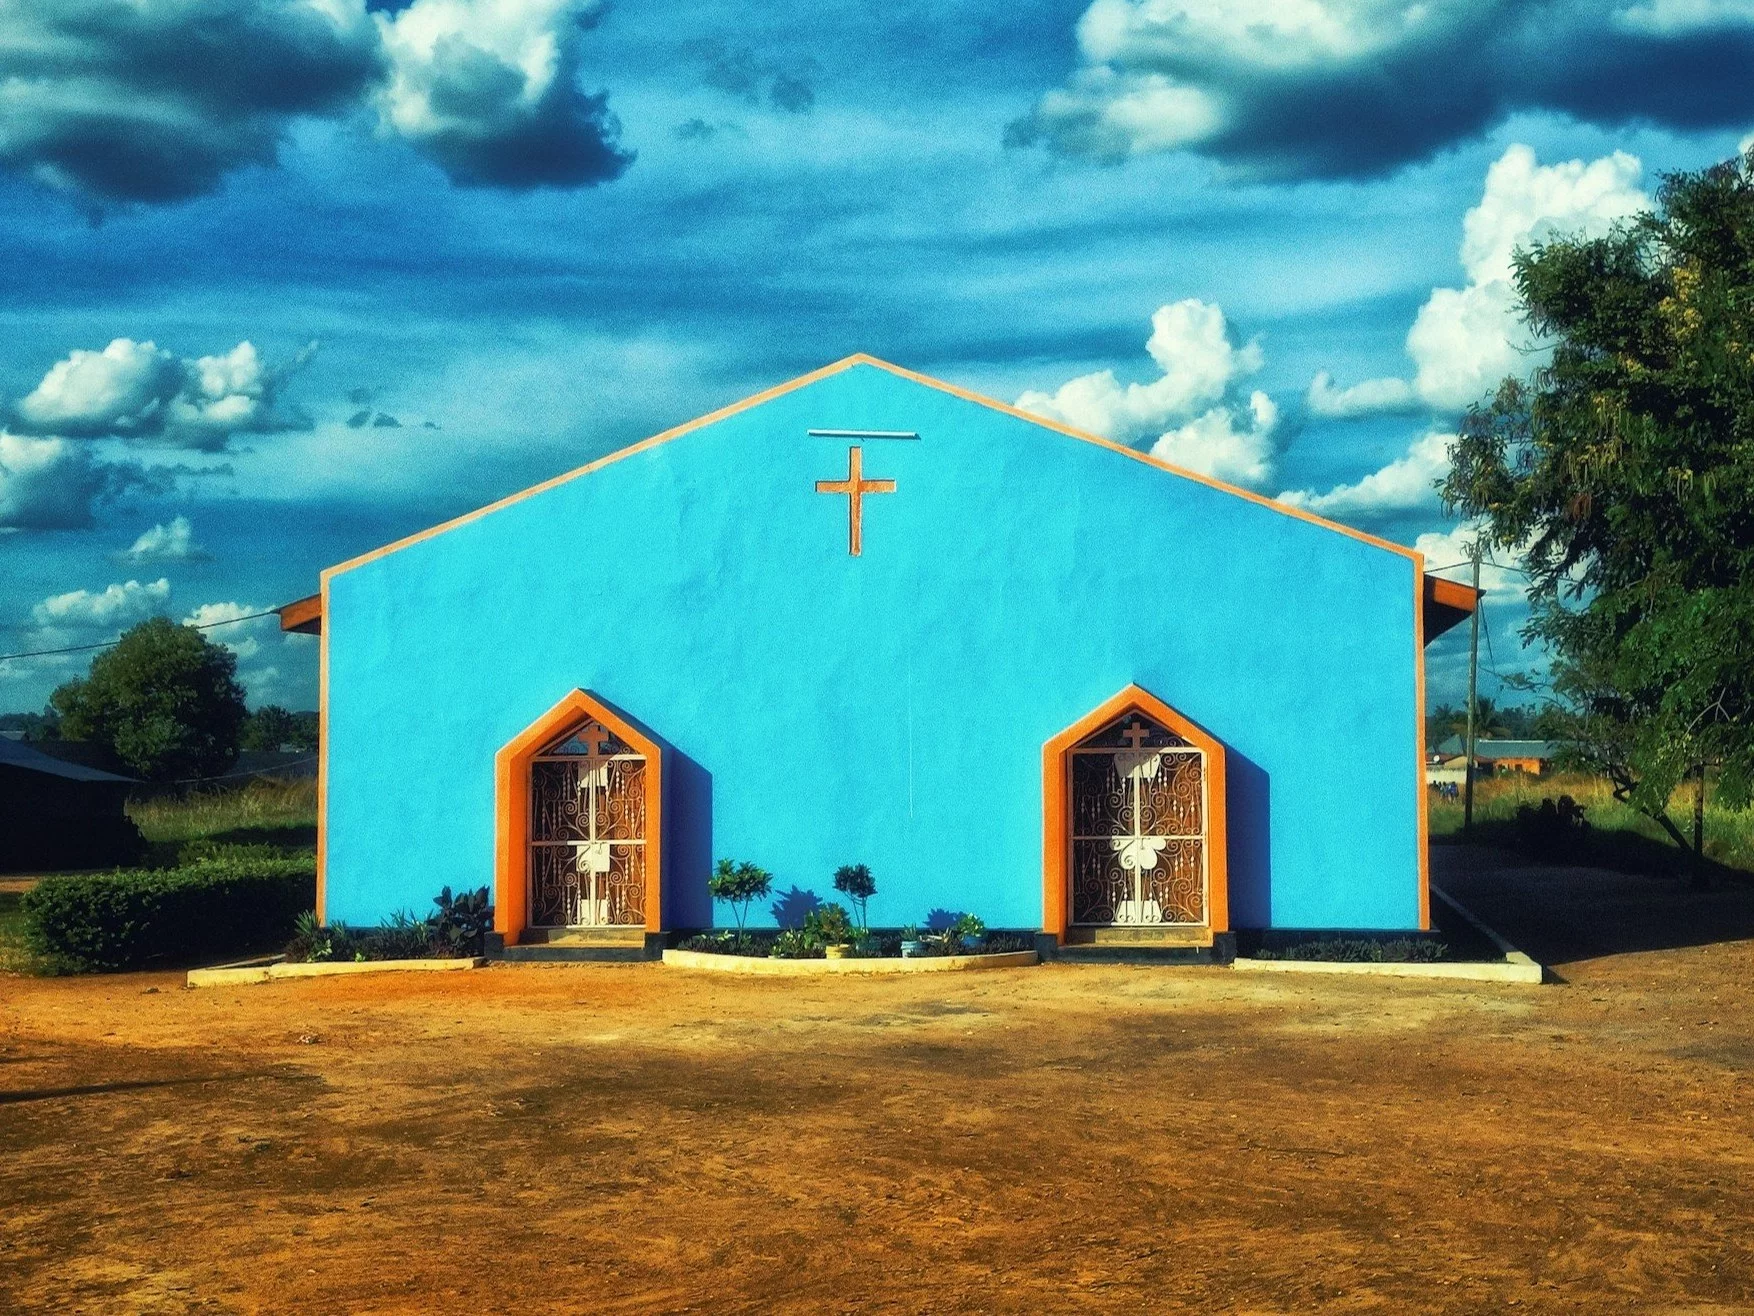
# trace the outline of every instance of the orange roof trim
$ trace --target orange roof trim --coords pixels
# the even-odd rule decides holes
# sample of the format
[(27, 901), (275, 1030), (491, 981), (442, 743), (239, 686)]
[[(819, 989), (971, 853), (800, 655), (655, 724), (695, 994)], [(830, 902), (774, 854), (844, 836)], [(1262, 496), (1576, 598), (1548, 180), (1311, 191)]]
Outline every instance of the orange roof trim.
[(466, 524), (509, 505), (534, 496), (579, 477), (862, 364), (1108, 450), (1120, 455), (1412, 560), (1421, 560), (1414, 550), (1298, 508), (1282, 504), (1266, 496), (1184, 468), (1116, 442), (1034, 414), (1005, 403), (860, 352), (753, 395), (443, 523), (329, 567), (321, 574), (325, 580)]

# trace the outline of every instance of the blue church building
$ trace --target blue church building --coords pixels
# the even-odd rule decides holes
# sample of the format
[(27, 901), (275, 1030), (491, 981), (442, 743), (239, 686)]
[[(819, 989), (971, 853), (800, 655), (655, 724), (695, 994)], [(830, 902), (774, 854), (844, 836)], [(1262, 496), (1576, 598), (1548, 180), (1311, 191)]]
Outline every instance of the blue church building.
[(973, 911), (991, 927), (1035, 931), (1046, 946), (1111, 939), (1208, 948), (1233, 928), (1407, 930), (1429, 927), (1424, 816), (1424, 644), (1474, 607), (1473, 591), (1427, 576), (1418, 553), (866, 356), (857, 355), (639, 443), (470, 514), (323, 571), (320, 594), (282, 609), (283, 627), (321, 632), (320, 916), (361, 925), (427, 906), (440, 887), (492, 887), (498, 933), (512, 946), (596, 930), (654, 951), (677, 933), (716, 922), (706, 880), (721, 856), (770, 869), (782, 899), (751, 925), (831, 892), (836, 867), (863, 862), (878, 878), (872, 925), (923, 923), (931, 911)]

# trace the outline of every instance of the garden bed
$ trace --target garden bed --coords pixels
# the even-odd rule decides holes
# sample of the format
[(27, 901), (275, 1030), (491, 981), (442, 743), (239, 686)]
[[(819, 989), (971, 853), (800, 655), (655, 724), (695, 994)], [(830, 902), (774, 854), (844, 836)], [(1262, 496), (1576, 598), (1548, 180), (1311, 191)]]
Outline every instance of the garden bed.
[(666, 966), (747, 975), (800, 976), (846, 974), (901, 974), (1027, 967), (1040, 963), (1036, 950), (929, 955), (909, 958), (877, 956), (840, 958), (787, 958), (669, 949), (664, 952), (663, 961)]

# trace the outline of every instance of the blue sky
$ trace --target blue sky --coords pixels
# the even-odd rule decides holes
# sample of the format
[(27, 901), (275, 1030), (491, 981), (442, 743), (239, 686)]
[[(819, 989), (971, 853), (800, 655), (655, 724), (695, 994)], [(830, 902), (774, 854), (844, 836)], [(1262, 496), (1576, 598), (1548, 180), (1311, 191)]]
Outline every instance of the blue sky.
[[(318, 569), (853, 351), (868, 352), (1079, 424), (1455, 561), (1464, 537), (1429, 492), (1461, 408), (1502, 373), (1540, 361), (1511, 311), (1505, 277), (1510, 250), (1557, 230), (1597, 231), (1645, 203), (1663, 173), (1727, 158), (1754, 125), (1754, 7), (1743, 0), (1396, 4), (1365, 0), (1116, 0), (1050, 5), (723, 5), (517, 0), (27, 0), (0, 16), (0, 563), (0, 653), (98, 642), (153, 611), (205, 621), (246, 614), (312, 592)], [(235, 647), (253, 701), (315, 706), (315, 644), (253, 621), (208, 632)], [(0, 662), (0, 709), (35, 710), (85, 657)], [(1488, 612), (1497, 670), (1522, 668), (1516, 576), (1492, 573)], [(1461, 697), (1461, 631), (1433, 646), (1432, 700)]]

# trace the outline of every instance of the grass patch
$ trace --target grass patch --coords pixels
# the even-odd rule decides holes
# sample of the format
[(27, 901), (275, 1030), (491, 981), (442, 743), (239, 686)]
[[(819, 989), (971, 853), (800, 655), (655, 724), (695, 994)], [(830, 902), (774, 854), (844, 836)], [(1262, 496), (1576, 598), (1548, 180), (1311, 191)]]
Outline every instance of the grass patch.
[[(1567, 861), (1660, 876), (1682, 876), (1688, 872), (1689, 856), (1680, 850), (1655, 822), (1615, 799), (1607, 779), (1580, 774), (1557, 774), (1541, 777), (1510, 773), (1476, 780), (1474, 813), (1476, 838), (1483, 843), (1522, 849), (1516, 820), (1518, 807), (1538, 808), (1543, 800), (1568, 795), (1584, 808), (1589, 829)], [(1705, 854), (1714, 869), (1726, 874), (1754, 875), (1754, 810), (1730, 811), (1708, 800), (1705, 812)], [(1428, 796), (1430, 837), (1437, 842), (1460, 840), (1463, 815), (1462, 801), (1449, 802), (1432, 793)], [(1671, 800), (1670, 815), (1684, 834), (1690, 834), (1692, 822), (1692, 786), (1684, 785)]]
[(184, 846), (196, 841), (220, 845), (265, 845), (287, 854), (314, 853), (316, 841), (316, 789), (314, 780), (256, 780), (236, 789), (171, 796), (131, 802), (126, 810), (149, 844), (149, 863), (174, 863)]
[(24, 933), (25, 920), (20, 905), (21, 893), (14, 891), (0, 891), (0, 972), (31, 973), (43, 971), (37, 958), (26, 945)]

